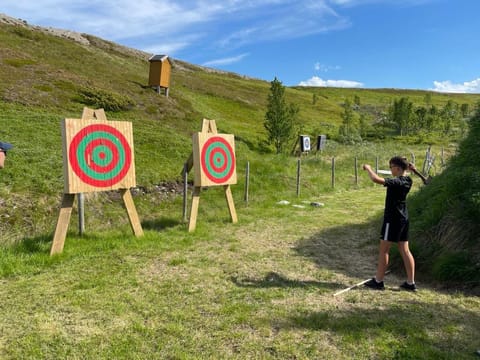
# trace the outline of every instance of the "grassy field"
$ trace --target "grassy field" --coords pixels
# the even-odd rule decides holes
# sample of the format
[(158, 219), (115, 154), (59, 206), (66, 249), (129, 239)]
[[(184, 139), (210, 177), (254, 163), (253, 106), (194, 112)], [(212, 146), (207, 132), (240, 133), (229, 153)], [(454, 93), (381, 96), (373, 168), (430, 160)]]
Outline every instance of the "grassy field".
[[(62, 255), (49, 258), (50, 239), (46, 236), (31, 238), (1, 252), (0, 261), (2, 274), (0, 295), (1, 319), (0, 357), (30, 359), (86, 358), (105, 359), (194, 359), (198, 358), (345, 359), (473, 359), (479, 347), (480, 301), (478, 297), (441, 291), (418, 276), (419, 292), (414, 294), (397, 291), (397, 287), (403, 280), (403, 272), (390, 273), (386, 279), (387, 291), (379, 292), (359, 288), (334, 297), (335, 292), (370, 277), (374, 273), (380, 213), (383, 207), (384, 188), (369, 184), (357, 189), (307, 197), (286, 196), (291, 205), (277, 205), (277, 199), (252, 200), (248, 205), (239, 200), (239, 188), (234, 188), (239, 224), (231, 224), (221, 191), (209, 190), (202, 195), (197, 231), (189, 234), (180, 220), (181, 199), (177, 198), (158, 210), (158, 217), (142, 221), (147, 234), (142, 238), (133, 238), (127, 224), (77, 237), (73, 228)], [(322, 201), (325, 206), (319, 208), (308, 206), (307, 201)], [(137, 202), (142, 213), (144, 204)]]
[[(396, 291), (403, 280), (403, 271), (396, 269), (386, 277), (386, 292), (373, 292), (360, 287), (334, 298), (333, 293), (373, 276), (376, 263), (377, 240), (384, 198), (384, 189), (371, 183), (360, 169), (357, 185), (354, 174), (354, 155), (360, 163), (378, 161), (382, 169), (393, 154), (414, 152), (421, 164), (423, 146), (413, 147), (389, 143), (342, 146), (329, 141), (323, 153), (304, 156), (301, 161), (300, 196), (296, 196), (297, 159), (287, 156), (254, 156), (245, 144), (238, 143), (238, 183), (232, 189), (240, 222), (231, 224), (222, 189), (211, 188), (202, 192), (196, 232), (188, 233), (182, 218), (182, 196), (151, 191), (137, 192), (134, 198), (146, 235), (140, 239), (133, 236), (116, 192), (86, 196), (86, 233), (82, 238), (77, 235), (78, 226), (75, 207), (63, 254), (49, 257), (53, 229), (58, 213), (60, 182), (49, 177), (43, 178), (44, 195), (33, 193), (30, 200), (17, 194), (37, 185), (33, 177), (28, 187), (13, 181), (2, 193), (5, 200), (1, 217), (11, 225), (0, 256), (1, 358), (190, 359), (202, 358), (397, 359), (470, 359), (480, 344), (478, 340), (480, 302), (478, 297), (437, 287), (420, 273), (416, 278), (421, 291), (415, 294)], [(3, 170), (7, 178), (19, 179), (29, 164), (12, 151), (8, 159), (9, 167)], [(244, 202), (245, 162), (250, 161), (249, 203)], [(335, 189), (331, 181), (331, 157), (336, 159)], [(322, 202), (324, 206), (312, 207), (311, 202)], [(280, 200), (289, 200), (289, 205), (279, 205)], [(415, 192), (421, 187), (416, 179)]]

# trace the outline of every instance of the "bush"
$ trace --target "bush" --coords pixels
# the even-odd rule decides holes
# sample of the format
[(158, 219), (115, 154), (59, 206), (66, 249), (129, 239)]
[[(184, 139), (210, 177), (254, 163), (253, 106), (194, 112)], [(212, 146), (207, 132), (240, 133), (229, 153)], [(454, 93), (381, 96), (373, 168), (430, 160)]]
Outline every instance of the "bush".
[(94, 88), (84, 88), (79, 90), (79, 95), (78, 100), (79, 102), (90, 106), (96, 108), (102, 108), (106, 111), (122, 111), (131, 109), (135, 103), (128, 96), (122, 95), (108, 91), (103, 90)]
[(465, 252), (457, 252), (453, 253), (446, 253), (438, 257), (433, 264), (432, 274), (436, 280), (447, 282), (459, 282), (478, 284), (480, 281), (480, 265), (473, 262), (471, 256)]

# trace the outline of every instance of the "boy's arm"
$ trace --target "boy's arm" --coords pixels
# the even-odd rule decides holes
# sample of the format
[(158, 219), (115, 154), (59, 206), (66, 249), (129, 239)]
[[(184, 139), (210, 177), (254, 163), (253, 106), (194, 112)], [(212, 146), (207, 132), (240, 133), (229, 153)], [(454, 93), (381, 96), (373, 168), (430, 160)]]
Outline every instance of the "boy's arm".
[(372, 169), (370, 165), (366, 164), (364, 164), (363, 167), (363, 169), (367, 171), (370, 178), (373, 182), (381, 185), (385, 184), (385, 179), (377, 175)]
[(409, 163), (409, 169), (422, 179), (423, 182), (426, 186), (429, 182), (429, 179), (424, 176), (423, 174), (418, 171), (413, 163)]

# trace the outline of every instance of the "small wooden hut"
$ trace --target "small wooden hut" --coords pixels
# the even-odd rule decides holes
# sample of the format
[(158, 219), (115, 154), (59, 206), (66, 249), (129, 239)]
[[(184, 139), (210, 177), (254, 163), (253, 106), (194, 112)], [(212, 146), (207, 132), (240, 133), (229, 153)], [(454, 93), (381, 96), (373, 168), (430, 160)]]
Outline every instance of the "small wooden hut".
[(161, 89), (165, 89), (165, 94), (168, 98), (169, 91), (170, 77), (171, 73), (172, 63), (170, 59), (167, 55), (153, 55), (149, 60), (150, 64), (149, 79), (149, 86), (155, 87), (158, 93), (160, 93)]

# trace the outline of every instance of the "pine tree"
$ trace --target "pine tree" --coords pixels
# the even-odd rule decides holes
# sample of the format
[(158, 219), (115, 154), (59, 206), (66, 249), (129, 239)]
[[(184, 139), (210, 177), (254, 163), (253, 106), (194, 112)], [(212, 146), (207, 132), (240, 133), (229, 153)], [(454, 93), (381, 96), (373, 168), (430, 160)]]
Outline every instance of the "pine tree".
[(279, 80), (276, 77), (271, 83), (270, 93), (268, 97), (267, 111), (265, 115), (265, 120), (264, 125), (268, 133), (268, 142), (274, 144), (277, 154), (282, 152), (289, 141), (292, 138), (294, 130), (294, 123), (299, 110), (299, 108), (293, 104), (287, 105), (285, 98), (285, 88)]

